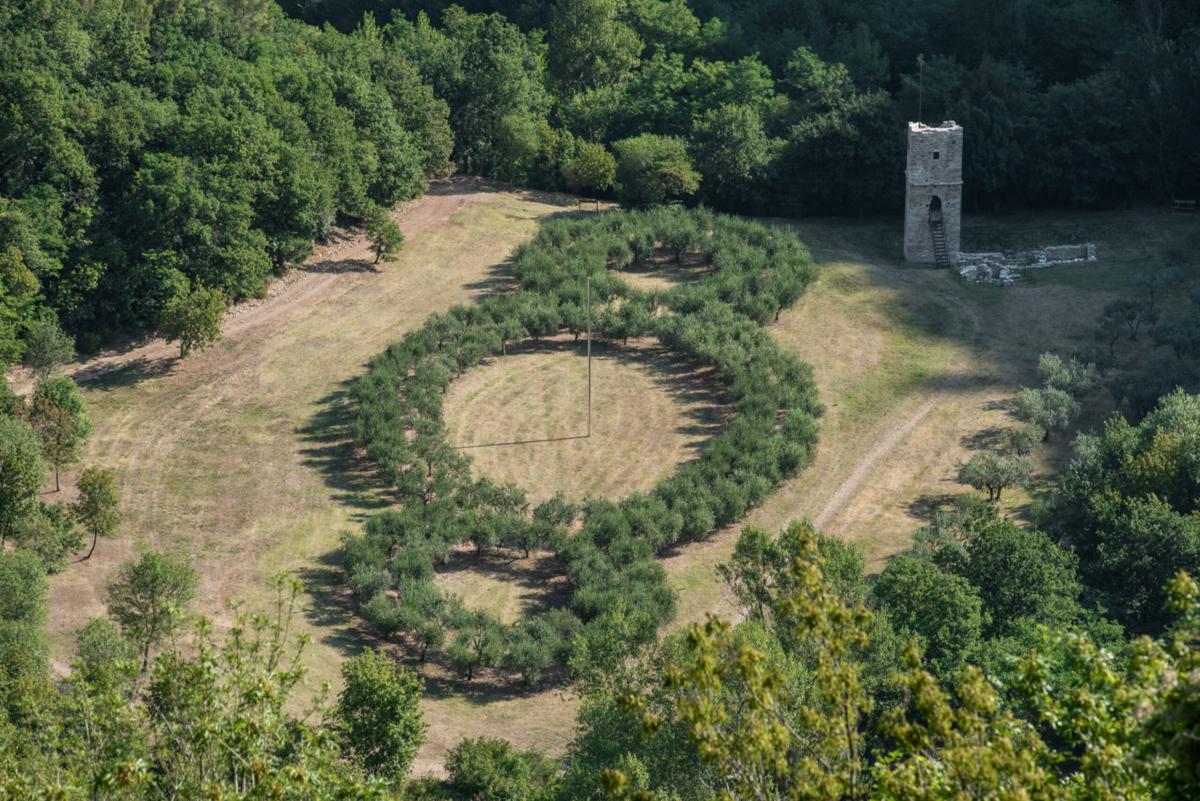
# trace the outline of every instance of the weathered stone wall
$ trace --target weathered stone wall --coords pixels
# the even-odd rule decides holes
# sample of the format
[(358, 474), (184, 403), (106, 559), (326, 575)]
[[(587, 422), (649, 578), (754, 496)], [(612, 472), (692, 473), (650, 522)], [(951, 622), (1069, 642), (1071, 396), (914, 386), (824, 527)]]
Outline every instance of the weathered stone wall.
[(930, 206), (934, 197), (940, 199), (949, 254), (952, 260), (956, 259), (960, 247), (961, 223), (963, 129), (952, 120), (937, 126), (927, 126), (921, 123), (909, 123), (906, 177), (906, 200), (904, 254), (906, 260), (914, 262), (934, 262), (934, 255), (929, 220)]
[(987, 252), (958, 254), (958, 269), (962, 278), (979, 283), (1008, 285), (1017, 281), (1024, 270), (1044, 268), (1058, 265), (1097, 262), (1096, 247), (1093, 243), (1048, 246), (1032, 250), (1009, 253)]

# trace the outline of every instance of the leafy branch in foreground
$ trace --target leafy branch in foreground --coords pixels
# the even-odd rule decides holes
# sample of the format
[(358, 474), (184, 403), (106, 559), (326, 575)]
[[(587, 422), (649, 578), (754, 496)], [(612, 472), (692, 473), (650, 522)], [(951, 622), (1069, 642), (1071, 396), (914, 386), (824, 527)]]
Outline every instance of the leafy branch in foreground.
[[(714, 781), (716, 798), (796, 801), (807, 799), (876, 799), (880, 801), (949, 801), (966, 798), (1062, 801), (1195, 798), (1200, 786), (1197, 731), (1200, 719), (1200, 589), (1182, 571), (1166, 589), (1177, 622), (1164, 639), (1140, 638), (1118, 655), (1096, 644), (1089, 635), (1058, 632), (1043, 626), (1008, 688), (997, 687), (978, 667), (965, 666), (950, 687), (924, 668), (917, 643), (910, 643), (888, 692), (897, 694), (870, 728), (868, 721), (878, 698), (864, 688), (861, 653), (867, 643), (871, 613), (859, 604), (842, 602), (823, 575), (815, 534), (798, 526), (801, 547), (789, 570), (793, 588), (772, 604), (811, 662), (807, 682), (791, 683), (770, 653), (737, 634), (743, 628), (715, 618), (691, 628), (685, 640), (687, 654), (662, 670), (662, 684), (675, 703), (665, 711), (634, 692), (622, 696), (622, 707), (638, 716), (647, 734), (681, 722)], [(627, 759), (601, 773), (598, 781), (610, 798), (651, 801), (665, 797), (637, 775), (637, 761)]]
[(344, 758), (340, 726), (321, 723), (331, 718), (325, 704), (327, 688), (306, 706), (296, 698), (306, 675), (301, 659), (309, 639), (292, 631), (301, 591), (300, 583), (281, 577), (276, 580), (276, 596), (270, 612), (254, 614), (235, 608), (235, 623), (219, 642), (207, 620), (198, 621), (193, 638), (160, 654), (146, 675), (137, 673), (138, 656), (112, 627), (95, 620), (81, 632), (78, 667), (59, 688), (49, 680), (8, 687), (8, 705), (28, 710), (22, 717), (8, 716), (0, 746), (0, 797), (38, 799), (118, 799), (134, 801), (169, 798), (228, 798), (291, 801), (378, 801), (391, 797), (386, 785), (365, 776), (354, 762)]

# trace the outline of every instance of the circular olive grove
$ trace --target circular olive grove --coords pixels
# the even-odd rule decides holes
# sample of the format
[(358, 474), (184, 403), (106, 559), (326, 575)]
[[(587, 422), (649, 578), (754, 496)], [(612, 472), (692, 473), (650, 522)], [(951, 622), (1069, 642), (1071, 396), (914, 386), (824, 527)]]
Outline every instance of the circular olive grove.
[[(618, 500), (636, 491), (649, 491), (693, 458), (708, 441), (722, 429), (732, 409), (721, 386), (706, 369), (666, 351), (650, 338), (634, 339), (627, 345), (597, 339), (593, 344), (593, 416), (590, 438), (587, 434), (587, 364), (585, 345), (566, 333), (535, 344), (529, 341), (508, 349), (508, 356), (487, 361), (451, 382), (442, 407), (449, 442), (461, 446), (515, 442), (523, 446), (470, 448), (472, 475), (517, 483), (533, 506), (561, 492), (570, 498), (597, 497)], [(483, 560), (500, 568), (510, 554), (506, 552), (486, 555)]]
[[(344, 542), (344, 565), (361, 616), (382, 636), (404, 642), (423, 660), (436, 653), (468, 680), (483, 668), (501, 668), (533, 685), (565, 665), (581, 670), (604, 669), (652, 638), (674, 614), (674, 596), (656, 554), (678, 543), (700, 539), (737, 520), (810, 462), (816, 444), (819, 407), (809, 366), (777, 346), (763, 327), (800, 296), (815, 274), (806, 246), (789, 232), (705, 211), (663, 208), (548, 221), (532, 242), (516, 250), (512, 266), (521, 290), (436, 315), (375, 358), (352, 389), (354, 438), (399, 498), (397, 508), (376, 515)], [(441, 407), (450, 382), (488, 357), (503, 358), (513, 343), (567, 333), (578, 337), (587, 330), (587, 279), (591, 278), (594, 333), (620, 343), (631, 337), (656, 337), (664, 349), (713, 372), (734, 404), (731, 421), (688, 463), (650, 490), (620, 500), (552, 498), (531, 509), (521, 488), (471, 475), (469, 458), (446, 440)], [(441, 592), (434, 581), (435, 565), (450, 561), (454, 547), (466, 544), (481, 550), (552, 551), (566, 581), (564, 603), (506, 626), (485, 610), (465, 608), (457, 597)], [(621, 270), (669, 260), (681, 263), (704, 264), (697, 281), (654, 293), (634, 288), (622, 279)]]

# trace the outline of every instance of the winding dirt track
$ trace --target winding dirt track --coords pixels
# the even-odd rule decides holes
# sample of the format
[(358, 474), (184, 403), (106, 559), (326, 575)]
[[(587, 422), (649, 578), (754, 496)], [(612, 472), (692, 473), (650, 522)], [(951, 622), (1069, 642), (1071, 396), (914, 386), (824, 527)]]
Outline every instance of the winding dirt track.
[[(532, 235), (540, 219), (575, 205), (567, 198), (493, 189), (464, 179), (439, 186), (394, 213), (409, 242), (396, 262), (373, 269), (367, 241), (348, 233), (318, 251), (304, 266), (273, 286), (266, 298), (234, 308), (223, 323), (223, 341), (180, 362), (176, 346), (156, 339), (73, 366), (70, 372), (83, 384), (97, 427), (86, 461), (116, 469), (127, 521), (118, 540), (101, 543), (94, 558), (52, 578), (50, 620), (56, 658), (66, 660), (72, 648), (70, 633), (92, 615), (103, 614), (103, 583), (115, 567), (144, 547), (175, 549), (195, 560), (202, 576), (197, 608), (226, 622), (225, 598), (249, 596), (261, 604), (267, 577), (277, 570), (291, 571), (317, 587), (329, 578), (326, 557), (337, 548), (340, 533), (357, 526), (373, 499), (343, 460), (344, 442), (327, 443), (310, 433), (314, 421), (338, 411), (343, 383), (361, 372), (364, 361), (434, 312), (490, 292), (502, 279), (499, 268), (515, 246)], [(895, 454), (922, 438), (933, 418), (979, 407), (981, 389), (975, 384), (968, 399), (941, 391), (905, 399), (844, 444), (822, 437), (826, 454), (848, 445), (782, 489), (753, 520), (772, 529), (805, 513), (830, 532), (849, 535), (894, 483), (912, 480), (913, 464), (896, 464)], [(418, 762), (418, 772), (437, 772), (444, 751), (462, 737), (489, 734), (509, 737), (520, 747), (562, 748), (574, 719), (574, 704), (555, 693), (498, 697), (481, 693), (428, 700), (423, 708), (432, 731)], [(681, 592), (681, 623), (727, 608), (713, 598), (714, 565), (727, 557), (737, 533), (732, 529), (663, 560)], [(315, 595), (307, 604), (304, 630), (315, 638), (310, 665), (315, 680), (336, 680), (342, 656), (362, 646), (337, 605)], [(929, 446), (918, 469), (953, 463), (941, 441)], [(940, 288), (923, 275), (906, 276), (923, 293)], [(797, 313), (797, 335), (808, 337), (810, 318)], [(894, 280), (891, 271), (871, 266), (885, 280)]]
[[(374, 257), (368, 240), (360, 231), (341, 229), (332, 236), (330, 242), (315, 247), (313, 255), (303, 264), (272, 284), (265, 298), (246, 301), (233, 307), (222, 322), (221, 330), (223, 339), (232, 340), (268, 322), (302, 312), (307, 307), (324, 302), (361, 278), (361, 271), (353, 268), (373, 262)], [(468, 205), (491, 200), (495, 196), (481, 189), (460, 191), (466, 184), (461, 180), (434, 187), (429, 193), (416, 200), (401, 204), (391, 214), (407, 238), (449, 220), (452, 214)], [(112, 371), (134, 364), (171, 359), (177, 355), (177, 346), (159, 338), (153, 338), (135, 347), (108, 352), (72, 366), (67, 372), (81, 383), (97, 379)]]

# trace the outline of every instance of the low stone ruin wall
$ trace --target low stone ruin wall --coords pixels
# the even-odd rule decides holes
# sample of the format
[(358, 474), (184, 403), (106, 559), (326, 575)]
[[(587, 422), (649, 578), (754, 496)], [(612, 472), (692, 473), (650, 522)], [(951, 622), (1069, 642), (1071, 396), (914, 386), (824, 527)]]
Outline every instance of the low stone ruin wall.
[(1091, 243), (1068, 245), (1054, 245), (1032, 250), (1009, 253), (959, 253), (957, 267), (962, 278), (979, 283), (1008, 285), (1017, 281), (1024, 270), (1037, 269), (1058, 265), (1096, 262), (1096, 246)]

